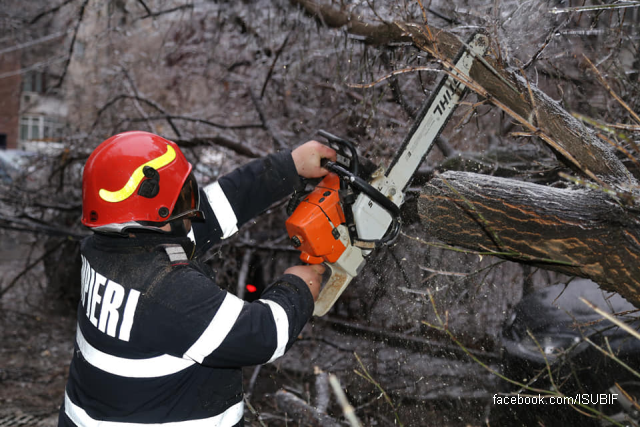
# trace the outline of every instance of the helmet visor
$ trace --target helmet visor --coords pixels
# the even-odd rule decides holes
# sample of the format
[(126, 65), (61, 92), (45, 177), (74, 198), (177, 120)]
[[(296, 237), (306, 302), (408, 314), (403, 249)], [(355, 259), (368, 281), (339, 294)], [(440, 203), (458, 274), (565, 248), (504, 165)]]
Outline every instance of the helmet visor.
[(180, 192), (172, 213), (167, 222), (182, 218), (196, 218), (204, 220), (204, 214), (200, 209), (200, 194), (196, 179), (192, 173), (190, 173)]

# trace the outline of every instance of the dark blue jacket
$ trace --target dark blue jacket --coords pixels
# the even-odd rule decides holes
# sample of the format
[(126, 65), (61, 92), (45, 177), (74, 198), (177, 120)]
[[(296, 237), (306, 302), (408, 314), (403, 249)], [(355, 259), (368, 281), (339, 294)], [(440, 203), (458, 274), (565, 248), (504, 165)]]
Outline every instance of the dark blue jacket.
[(311, 316), (313, 309), (313, 299), (305, 282), (292, 274), (281, 277), (253, 303), (246, 302), (218, 287), (199, 261), (199, 256), (216, 243), (235, 232), (237, 228), (295, 189), (299, 182), (290, 153), (280, 153), (249, 163), (201, 190), (205, 223), (194, 223), (195, 246), (191, 239), (152, 232), (136, 232), (134, 237), (122, 237), (96, 233), (82, 242), (82, 284), (75, 348), (59, 422), (60, 426), (98, 426), (111, 427), (169, 423), (173, 426), (241, 426), (244, 411), (241, 367), (269, 362), (284, 354)]

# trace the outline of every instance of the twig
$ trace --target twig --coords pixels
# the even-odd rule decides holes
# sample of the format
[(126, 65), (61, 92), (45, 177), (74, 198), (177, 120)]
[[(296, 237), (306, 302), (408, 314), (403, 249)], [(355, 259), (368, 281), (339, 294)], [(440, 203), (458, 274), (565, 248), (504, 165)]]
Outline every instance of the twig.
[(290, 37), (294, 30), (291, 30), (287, 35), (281, 46), (277, 50), (275, 54), (274, 58), (269, 69), (260, 93), (260, 99), (264, 98), (264, 94), (269, 81), (275, 68), (276, 63), (287, 44)]
[(354, 351), (354, 355), (363, 372), (357, 370), (353, 371), (358, 375), (366, 380), (375, 386), (381, 393), (387, 403), (392, 409), (394, 413), (397, 424), (403, 427), (403, 424), (400, 419), (396, 407), (392, 401), (389, 396), (379, 383), (373, 378), (364, 365), (362, 361), (358, 355)]
[[(584, 58), (596, 74), (597, 78), (613, 98), (617, 100), (620, 104), (633, 118), (636, 122), (640, 124), (640, 116), (631, 109), (629, 105), (616, 94), (611, 87), (604, 78), (595, 65), (591, 62), (587, 56), (583, 54)], [(640, 1), (636, 4), (640, 5)]]
[(540, 120), (535, 100), (531, 86), (527, 77), (524, 71), (524, 69), (520, 68), (521, 73), (526, 83), (528, 92), (530, 99), (533, 113), (534, 113), (536, 120), (536, 126), (540, 127)]
[[(410, 335), (405, 333), (390, 331), (386, 329), (382, 329), (330, 317), (317, 318), (316, 321), (325, 321), (330, 324), (335, 329), (358, 335), (364, 337), (369, 340), (382, 341), (390, 345), (397, 347), (405, 348), (435, 356), (459, 357), (463, 355), (457, 347), (448, 343), (433, 339), (429, 339), (419, 336)], [(495, 360), (499, 358), (499, 353), (473, 349), (467, 349), (468, 351), (485, 360)], [(353, 353), (353, 348), (347, 350)], [(340, 350), (346, 350), (341, 347)]]
[(60, 88), (66, 76), (68, 69), (75, 47), (75, 43), (80, 25), (82, 21), (86, 6), (89, 0), (84, 0), (80, 8), (78, 20), (75, 26), (72, 38), (65, 63), (64, 62), (63, 70), (56, 84), (51, 89), (56, 89)]
[(326, 413), (328, 407), (330, 402), (330, 393), (328, 379), (328, 374), (324, 372), (317, 366), (314, 367), (315, 379), (315, 385), (316, 393), (315, 406), (318, 411), (322, 413)]
[(522, 69), (526, 70), (536, 61), (538, 60), (540, 56), (546, 48), (550, 43), (558, 31), (568, 23), (572, 18), (571, 14), (567, 19), (549, 32), (543, 43), (536, 52), (527, 63), (522, 66)]
[(351, 427), (361, 427), (361, 423), (357, 417), (354, 410), (353, 406), (349, 402), (344, 392), (341, 387), (340, 383), (338, 379), (335, 375), (331, 374), (329, 377), (329, 382), (338, 401), (343, 411), (345, 417), (349, 423)]
[(115, 96), (105, 103), (98, 111), (96, 115), (96, 118), (91, 126), (91, 130), (95, 129), (101, 117), (101, 115), (117, 102), (124, 99), (130, 99), (139, 101), (144, 103), (150, 106), (158, 111), (164, 115), (168, 123), (178, 138), (181, 138), (181, 133), (178, 129), (173, 122), (170, 115), (158, 104), (153, 101), (148, 99), (141, 96), (135, 96), (124, 94), (120, 94)]
[(436, 68), (425, 66), (412, 66), (414, 67), (409, 67), (398, 70), (394, 70), (372, 82), (364, 84), (352, 83), (348, 83), (347, 86), (353, 88), (366, 89), (371, 88), (395, 76), (408, 73), (412, 73), (418, 71), (442, 72), (442, 70)]
[(256, 410), (251, 404), (249, 400), (245, 397), (244, 400), (245, 404), (246, 404), (250, 411), (256, 418), (262, 427), (267, 427), (267, 426), (262, 420), (260, 415)]
[[(392, 94), (395, 102), (402, 107), (405, 112), (412, 120), (416, 118), (417, 112), (415, 108), (409, 104), (404, 96), (397, 79), (394, 75), (389, 80)], [(382, 61), (388, 69), (392, 69), (392, 65), (386, 52), (383, 52), (381, 56)]]
[(574, 12), (598, 11), (619, 9), (632, 7), (636, 7), (640, 6), (640, 2), (633, 1), (631, 2), (620, 3), (605, 5), (596, 5), (582, 6), (563, 8), (553, 8), (549, 10), (549, 13), (556, 14)]
[(527, 334), (533, 341), (537, 347), (539, 352), (543, 358), (545, 363), (545, 368), (546, 368), (549, 380), (553, 388), (559, 393), (559, 388), (556, 384), (551, 368), (551, 366), (546, 353), (541, 346), (536, 338), (531, 331), (527, 327)]
[(257, 158), (261, 157), (266, 153), (255, 151), (250, 147), (240, 142), (221, 135), (204, 135), (188, 139), (176, 139), (174, 142), (181, 146), (188, 147), (192, 147), (202, 145), (214, 145), (226, 148), (235, 152), (238, 154), (251, 158)]
[(633, 397), (616, 382), (615, 381), (615, 386), (623, 395), (632, 405), (635, 409), (636, 411), (640, 411), (640, 403), (638, 402), (636, 397)]
[(275, 134), (271, 128), (266, 117), (259, 100), (251, 88), (249, 88), (249, 93), (258, 114), (262, 123), (262, 127), (267, 131), (276, 145), (276, 150), (281, 150), (286, 148), (286, 144), (278, 137)]
[(42, 12), (38, 14), (28, 22), (29, 26), (34, 24), (43, 17), (49, 14), (55, 13), (56, 12), (66, 5), (76, 0), (67, 0), (62, 3), (52, 8)]
[(128, 119), (128, 121), (133, 122), (141, 121), (160, 120), (179, 120), (199, 123), (207, 125), (213, 127), (223, 129), (240, 129), (263, 128), (263, 124), (256, 123), (252, 123), (232, 125), (227, 125), (219, 123), (204, 119), (187, 116), (179, 115), (163, 114), (165, 115), (144, 117), (141, 119)]
[(605, 311), (601, 309), (583, 297), (580, 297), (580, 300), (587, 305), (593, 310), (597, 313), (604, 317), (608, 320), (627, 332), (635, 338), (640, 340), (640, 333), (632, 328), (628, 325)]
[(189, 3), (190, 4), (185, 4), (181, 5), (168, 9), (162, 10), (157, 12), (153, 12), (149, 13), (150, 11), (147, 12), (147, 14), (137, 18), (134, 20), (140, 20), (148, 18), (152, 18), (171, 13), (184, 9), (191, 9), (195, 6), (193, 4)]
[(419, 6), (421, 10), (423, 17), (423, 24), (426, 26), (428, 26), (428, 21), (426, 12), (421, 0), (417, 0)]
[[(0, 215), (0, 228), (24, 232), (37, 233), (43, 233), (49, 235), (61, 236), (67, 238), (78, 240), (83, 239), (86, 235), (73, 232), (67, 229), (64, 229), (60, 227), (54, 227), (36, 223), (18, 218), (10, 218)], [(16, 224), (18, 225), (11, 225)]]
[(453, 276), (462, 277), (466, 277), (470, 274), (468, 273), (452, 272), (432, 269), (422, 266), (418, 266), (420, 270), (426, 271), (434, 274), (435, 275)]
[(137, 0), (138, 3), (144, 8), (147, 13), (147, 15), (151, 15), (152, 13), (152, 11), (150, 9), (143, 0)]
[(592, 126), (617, 138), (622, 139), (630, 144), (637, 153), (640, 153), (640, 148), (636, 142), (625, 134), (621, 132), (617, 132), (618, 129), (623, 131), (640, 132), (640, 126), (636, 125), (613, 124), (600, 122), (594, 119), (572, 111), (571, 115), (577, 119)]
[[(621, 145), (616, 143), (604, 135), (600, 133), (597, 133), (597, 136), (611, 145), (611, 146), (620, 151), (633, 163), (639, 168), (640, 168), (640, 162), (627, 150), (622, 146)], [(637, 146), (634, 141), (633, 145)]]
[(252, 394), (254, 388), (259, 374), (263, 365), (257, 365), (254, 369), (254, 370), (251, 376), (247, 390), (245, 394), (245, 400), (250, 401)]
[(21, 278), (33, 268), (37, 265), (48, 256), (57, 250), (65, 241), (65, 239), (61, 239), (59, 242), (35, 260), (29, 264), (15, 277), (12, 280), (6, 287), (0, 290), (0, 300), (3, 296), (3, 295), (16, 285)]
[[(136, 108), (142, 117), (142, 120), (146, 122), (150, 129), (156, 134), (155, 126), (150, 121), (148, 116), (142, 107), (137, 99), (135, 99), (134, 104)], [(133, 92), (133, 96), (139, 97), (140, 95), (135, 82), (124, 65), (120, 64), (122, 70), (128, 82), (131, 87), (131, 91)], [(140, 0), (139, 1), (145, 4)]]
[(590, 338), (584, 337), (583, 339), (600, 352), (611, 359), (637, 377), (640, 378), (640, 373), (635, 370), (621, 360), (617, 357), (615, 355), (613, 351), (611, 351), (609, 342), (608, 341), (608, 337), (605, 337), (606, 342), (609, 349), (609, 351), (604, 350), (602, 347), (594, 343)]

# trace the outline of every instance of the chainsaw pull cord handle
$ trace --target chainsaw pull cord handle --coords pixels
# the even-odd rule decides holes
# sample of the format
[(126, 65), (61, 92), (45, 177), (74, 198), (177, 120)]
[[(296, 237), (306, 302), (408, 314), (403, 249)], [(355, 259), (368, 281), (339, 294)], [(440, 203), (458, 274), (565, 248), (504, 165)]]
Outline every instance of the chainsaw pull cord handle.
[(349, 185), (356, 190), (368, 196), (373, 201), (387, 211), (392, 216), (392, 224), (382, 238), (378, 240), (370, 240), (358, 239), (362, 242), (370, 242), (380, 246), (391, 242), (396, 238), (400, 231), (400, 208), (383, 194), (364, 180), (351, 172), (340, 165), (330, 161), (326, 161), (324, 167), (347, 181)]

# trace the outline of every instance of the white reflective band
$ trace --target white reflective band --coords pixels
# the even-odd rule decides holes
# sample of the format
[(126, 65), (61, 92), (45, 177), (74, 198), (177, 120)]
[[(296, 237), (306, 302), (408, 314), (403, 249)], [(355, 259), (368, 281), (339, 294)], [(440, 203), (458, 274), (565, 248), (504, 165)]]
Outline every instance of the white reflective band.
[(176, 244), (176, 245), (171, 244), (169, 245), (164, 245), (165, 251), (169, 257), (170, 261), (173, 263), (183, 262), (187, 262), (188, 258), (182, 246)]
[(67, 393), (65, 393), (65, 413), (77, 426), (82, 427), (152, 427), (156, 426), (171, 427), (231, 427), (239, 423), (243, 416), (244, 412), (244, 402), (242, 401), (232, 406), (222, 413), (213, 417), (202, 419), (162, 423), (135, 423), (108, 421), (96, 420), (89, 416), (86, 411), (72, 402)]
[(222, 233), (222, 240), (229, 237), (238, 231), (237, 224), (237, 218), (226, 196), (219, 183), (217, 181), (205, 187), (204, 191), (216, 217), (221, 227)]
[(199, 363), (221, 345), (224, 340), (234, 325), (244, 306), (244, 301), (233, 295), (228, 292), (225, 298), (214, 317), (206, 329), (199, 338), (184, 355), (185, 358), (191, 359)]
[(284, 309), (279, 304), (274, 301), (265, 299), (259, 299), (258, 301), (268, 305), (272, 312), (276, 326), (277, 334), (277, 347), (273, 355), (267, 363), (270, 363), (283, 355), (289, 340), (289, 323), (287, 315)]
[(81, 353), (84, 358), (88, 363), (97, 368), (108, 373), (124, 377), (133, 378), (151, 378), (164, 376), (173, 374), (183, 370), (195, 364), (192, 360), (184, 359), (173, 356), (167, 354), (151, 358), (143, 359), (130, 359), (114, 356), (103, 352), (97, 349), (87, 342), (78, 325), (76, 340)]

